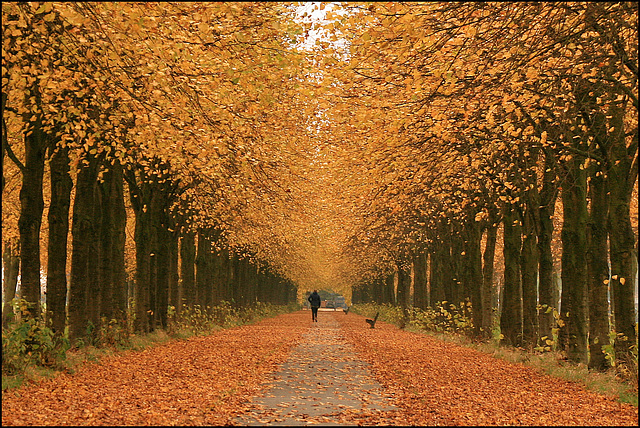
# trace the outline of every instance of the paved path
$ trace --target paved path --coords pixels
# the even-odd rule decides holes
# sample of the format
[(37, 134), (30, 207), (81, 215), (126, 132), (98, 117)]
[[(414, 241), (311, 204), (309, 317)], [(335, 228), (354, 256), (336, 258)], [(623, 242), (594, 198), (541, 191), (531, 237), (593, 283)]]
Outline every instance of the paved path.
[(341, 425), (340, 413), (356, 413), (364, 411), (383, 411), (396, 409), (384, 395), (381, 386), (370, 374), (368, 364), (358, 358), (351, 344), (347, 343), (340, 330), (336, 317), (346, 315), (341, 311), (323, 311), (319, 313), (318, 322), (313, 324), (303, 336), (302, 342), (293, 349), (288, 359), (272, 377), (271, 384), (263, 395), (254, 398), (244, 414), (234, 422), (238, 424), (251, 426), (278, 425), (304, 425), (337, 426)]

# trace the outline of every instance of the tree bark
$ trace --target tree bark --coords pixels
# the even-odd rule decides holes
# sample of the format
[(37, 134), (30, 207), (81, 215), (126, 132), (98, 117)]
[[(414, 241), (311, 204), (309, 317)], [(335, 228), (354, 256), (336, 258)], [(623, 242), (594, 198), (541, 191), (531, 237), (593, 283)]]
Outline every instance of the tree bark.
[(502, 311), (500, 321), (501, 333), (505, 344), (516, 347), (522, 346), (522, 293), (520, 267), (521, 258), (520, 257), (522, 244), (521, 223), (518, 213), (513, 206), (506, 206), (504, 216), (504, 278), (502, 306)]
[(72, 249), (71, 272), (68, 309), (69, 338), (72, 342), (84, 336), (86, 332), (88, 322), (93, 308), (88, 308), (88, 297), (91, 284), (95, 278), (91, 278), (90, 264), (96, 264), (96, 253), (92, 251), (96, 229), (94, 206), (98, 163), (94, 156), (87, 159), (88, 165), (83, 165), (78, 172), (76, 184), (76, 192), (73, 209), (72, 228)]
[(149, 251), (148, 255), (149, 261), (149, 297), (150, 331), (154, 331), (161, 323), (161, 316), (160, 311), (161, 301), (166, 301), (166, 288), (168, 285), (166, 281), (166, 251), (164, 251), (163, 244), (165, 229), (163, 225), (164, 213), (166, 197), (161, 186), (154, 182), (144, 185), (149, 187), (148, 191), (151, 195), (148, 213), (149, 229)]
[(125, 205), (124, 184), (123, 167), (117, 162), (112, 166), (113, 178), (113, 184), (111, 194), (111, 212), (113, 216), (114, 232), (112, 249), (113, 253), (112, 259), (114, 272), (113, 279), (112, 294), (113, 311), (116, 316), (125, 317), (128, 306), (128, 300), (127, 279), (125, 259), (126, 233), (126, 227), (127, 217)]
[(179, 306), (180, 299), (179, 278), (179, 236), (177, 232), (169, 232), (169, 238), (170, 240), (168, 244), (169, 256), (169, 298), (168, 304), (172, 306), (177, 310)]
[(395, 274), (391, 273), (384, 278), (384, 290), (383, 295), (381, 303), (384, 304), (395, 304), (395, 300), (394, 285)]
[(449, 281), (451, 293), (449, 297), (451, 303), (452, 303), (459, 308), (463, 308), (464, 301), (468, 297), (465, 292), (463, 281), (464, 274), (463, 263), (463, 241), (460, 235), (452, 232), (449, 236), (451, 245), (450, 249), (449, 262), (450, 269), (449, 273), (450, 277)]
[(446, 249), (443, 244), (439, 242), (434, 243), (434, 248), (431, 254), (431, 270), (430, 275), (431, 305), (435, 308), (441, 305), (447, 298), (445, 292), (446, 285), (445, 284), (445, 273), (447, 270), (445, 266), (447, 259), (444, 253)]
[(169, 291), (171, 275), (171, 256), (170, 252), (171, 238), (171, 234), (161, 222), (158, 229), (158, 239), (157, 252), (155, 257), (157, 265), (157, 274), (155, 287), (156, 291), (154, 312), (155, 316), (155, 325), (157, 328), (164, 329), (167, 327), (167, 315), (169, 300)]
[(608, 152), (610, 161), (607, 181), (609, 193), (609, 218), (608, 222), (610, 249), (612, 300), (613, 304), (616, 336), (615, 343), (616, 360), (623, 364), (630, 362), (633, 358), (631, 349), (637, 342), (636, 320), (634, 302), (634, 291), (636, 287), (635, 273), (638, 260), (637, 250), (635, 246), (636, 242), (630, 220), (630, 205), (632, 192), (638, 173), (638, 147), (637, 136), (634, 144), (627, 148), (624, 133), (623, 117), (624, 113), (620, 106), (615, 106), (610, 109), (611, 120), (610, 125), (613, 130), (609, 138), (611, 143)]
[(51, 321), (51, 326), (56, 335), (64, 335), (66, 320), (67, 276), (67, 247), (69, 228), (70, 197), (73, 184), (70, 173), (68, 149), (60, 147), (55, 150), (50, 161), (51, 193), (51, 199), (48, 216), (49, 232), (48, 252), (47, 285), (46, 299), (48, 316)]
[(398, 281), (396, 300), (398, 305), (402, 310), (403, 317), (400, 328), (404, 328), (408, 320), (408, 311), (409, 305), (411, 279), (410, 274), (410, 267), (401, 262), (396, 262), (397, 267)]
[(20, 255), (21, 259), (20, 270), (21, 283), (20, 288), (21, 297), (26, 300), (29, 307), (29, 316), (33, 318), (40, 317), (41, 284), (40, 235), (44, 207), (43, 192), (43, 183), (47, 137), (42, 128), (42, 120), (40, 116), (35, 121), (30, 121), (31, 113), (24, 117), (25, 122), (29, 124), (24, 136), (25, 148), (25, 158), (22, 183), (19, 197), (21, 206), (18, 226), (20, 237)]
[(608, 287), (609, 276), (608, 253), (607, 212), (608, 206), (606, 186), (603, 172), (600, 167), (592, 169), (589, 185), (590, 208), (587, 233), (587, 262), (589, 317), (589, 349), (590, 353), (589, 368), (605, 372), (610, 366), (602, 347), (609, 345), (609, 316)]
[(116, 229), (116, 220), (114, 211), (115, 207), (114, 200), (114, 182), (115, 178), (112, 170), (107, 170), (102, 174), (103, 181), (99, 184), (98, 189), (102, 203), (102, 213), (99, 231), (99, 249), (100, 258), (98, 262), (99, 266), (99, 290), (100, 294), (99, 299), (100, 304), (98, 318), (105, 317), (107, 321), (111, 320), (114, 315), (114, 282), (116, 277), (114, 256), (116, 255), (114, 250)]
[(553, 255), (551, 246), (554, 226), (553, 221), (557, 196), (555, 161), (552, 153), (545, 151), (544, 169), (540, 194), (538, 235), (539, 273), (538, 298), (538, 304), (540, 308), (538, 317), (540, 337), (551, 341), (554, 323), (553, 310), (557, 308), (557, 300), (554, 296), (554, 270)]
[(494, 315), (493, 306), (493, 295), (495, 294), (493, 281), (494, 271), (494, 264), (497, 235), (497, 231), (498, 227), (495, 223), (495, 217), (490, 215), (490, 222), (486, 231), (487, 235), (484, 254), (483, 253), (482, 290), (481, 294), (483, 315), (482, 318), (482, 331), (481, 333), (484, 338), (491, 338), (492, 332)]
[(196, 290), (195, 285), (195, 259), (196, 255), (195, 236), (195, 232), (187, 231), (182, 234), (180, 247), (181, 267), (181, 277), (183, 294), (182, 301), (180, 306), (184, 305), (191, 308), (195, 303)]
[(413, 258), (414, 281), (414, 306), (421, 309), (426, 309), (428, 306), (427, 281), (427, 257), (426, 253), (422, 252), (417, 255)]
[(150, 287), (150, 277), (151, 267), (150, 254), (152, 249), (149, 212), (151, 200), (150, 190), (146, 184), (138, 184), (135, 171), (133, 170), (127, 170), (125, 177), (129, 185), (131, 204), (133, 208), (135, 216), (135, 223), (134, 238), (136, 250), (136, 263), (135, 280), (133, 293), (134, 315), (134, 328), (136, 332), (149, 333), (151, 326)]
[(196, 262), (196, 292), (198, 304), (203, 308), (211, 306), (210, 296), (211, 273), (212, 252), (211, 242), (204, 231), (198, 231), (198, 238)]
[[(103, 264), (105, 264), (102, 242), (101, 243), (102, 235), (103, 222), (106, 221), (104, 213), (103, 196), (100, 186), (96, 178), (93, 189), (92, 218), (91, 222), (93, 226), (88, 245), (91, 259), (87, 265), (87, 286), (85, 294), (86, 298), (87, 317), (89, 322), (96, 328), (101, 324), (102, 288), (103, 284), (102, 275), (104, 273)], [(99, 171), (99, 162), (97, 162), (95, 173)], [(109, 256), (106, 262), (108, 265)]]
[[(227, 295), (227, 266), (228, 252), (218, 248), (212, 255), (211, 260), (211, 284), (210, 288), (211, 300), (211, 304), (214, 306), (220, 304), (222, 301), (230, 299)], [(266, 302), (269, 298), (266, 284), (260, 284), (260, 295), (255, 297), (261, 301)], [(221, 239), (217, 235), (216, 240)]]
[(10, 239), (4, 242), (3, 259), (4, 279), (3, 283), (4, 301), (2, 312), (2, 319), (3, 327), (14, 320), (15, 316), (13, 310), (12, 301), (16, 295), (17, 282), (19, 271), (20, 260), (17, 242)]
[(568, 163), (568, 174), (562, 190), (563, 212), (563, 227), (561, 235), (563, 248), (562, 257), (562, 278), (563, 298), (567, 297), (570, 301), (568, 311), (565, 311), (565, 302), (563, 301), (563, 313), (565, 313), (568, 344), (567, 355), (570, 361), (588, 363), (588, 357), (587, 339), (588, 333), (587, 280), (587, 261), (586, 257), (587, 245), (586, 238), (587, 220), (586, 183), (586, 172), (581, 167), (585, 158), (576, 155)]
[(540, 204), (536, 186), (528, 191), (527, 200), (523, 221), (523, 235), (521, 259), (522, 290), (523, 300), (523, 344), (529, 347), (535, 346), (538, 339), (538, 313), (537, 309), (538, 301), (537, 291), (538, 283), (538, 259), (536, 226), (537, 222), (537, 212)]
[(465, 254), (464, 258), (466, 277), (466, 284), (465, 288), (469, 290), (472, 306), (472, 310), (471, 314), (473, 323), (475, 337), (480, 337), (482, 328), (484, 324), (483, 317), (484, 313), (483, 309), (482, 292), (483, 277), (482, 268), (481, 236), (481, 231), (480, 224), (472, 218), (465, 227)]

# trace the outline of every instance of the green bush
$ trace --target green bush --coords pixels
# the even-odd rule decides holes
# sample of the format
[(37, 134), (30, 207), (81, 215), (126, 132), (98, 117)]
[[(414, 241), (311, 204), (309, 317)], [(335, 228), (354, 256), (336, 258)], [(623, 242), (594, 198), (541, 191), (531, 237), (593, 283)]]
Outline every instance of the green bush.
[(29, 319), (25, 321), (17, 321), (4, 328), (2, 334), (2, 375), (14, 375), (24, 371), (28, 366), (58, 367), (66, 357), (66, 352), (69, 348), (69, 342), (66, 338), (55, 335), (52, 329), (44, 325), (41, 320)]
[(132, 326), (124, 319), (108, 319), (102, 316), (100, 325), (98, 329), (94, 331), (94, 337), (93, 344), (97, 347), (112, 347), (125, 348), (129, 345), (132, 332)]
[(470, 301), (458, 307), (445, 301), (439, 304), (436, 308), (421, 309), (417, 308), (409, 308), (405, 316), (401, 307), (389, 304), (378, 304), (370, 303), (353, 305), (351, 310), (362, 315), (373, 318), (379, 312), (379, 320), (399, 326), (404, 326), (409, 325), (425, 331), (454, 333), (463, 334), (471, 334), (473, 330), (473, 324), (471, 318), (471, 306)]

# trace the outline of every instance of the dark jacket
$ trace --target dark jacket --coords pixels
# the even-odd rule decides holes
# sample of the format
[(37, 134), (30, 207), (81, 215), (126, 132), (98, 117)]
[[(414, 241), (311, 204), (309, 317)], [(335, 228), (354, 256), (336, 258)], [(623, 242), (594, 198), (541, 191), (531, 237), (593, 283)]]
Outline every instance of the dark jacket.
[(309, 296), (308, 300), (310, 303), (312, 308), (313, 307), (318, 307), (318, 309), (321, 305), (321, 299), (318, 293), (316, 291)]

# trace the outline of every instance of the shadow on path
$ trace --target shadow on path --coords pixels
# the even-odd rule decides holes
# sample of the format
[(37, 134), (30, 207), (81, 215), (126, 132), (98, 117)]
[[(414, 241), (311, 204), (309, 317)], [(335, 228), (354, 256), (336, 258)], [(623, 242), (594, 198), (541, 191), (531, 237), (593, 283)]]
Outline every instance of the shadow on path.
[(323, 312), (318, 315), (318, 322), (313, 324), (303, 336), (301, 343), (292, 350), (288, 359), (273, 376), (270, 385), (264, 394), (254, 398), (241, 416), (233, 422), (242, 425), (256, 426), (271, 425), (304, 425), (335, 426), (346, 425), (344, 413), (374, 412), (396, 410), (395, 406), (391, 405), (389, 397), (384, 397), (381, 385), (370, 375), (368, 364), (358, 358), (352, 345), (348, 343), (342, 334), (335, 316), (346, 316), (341, 312)]

